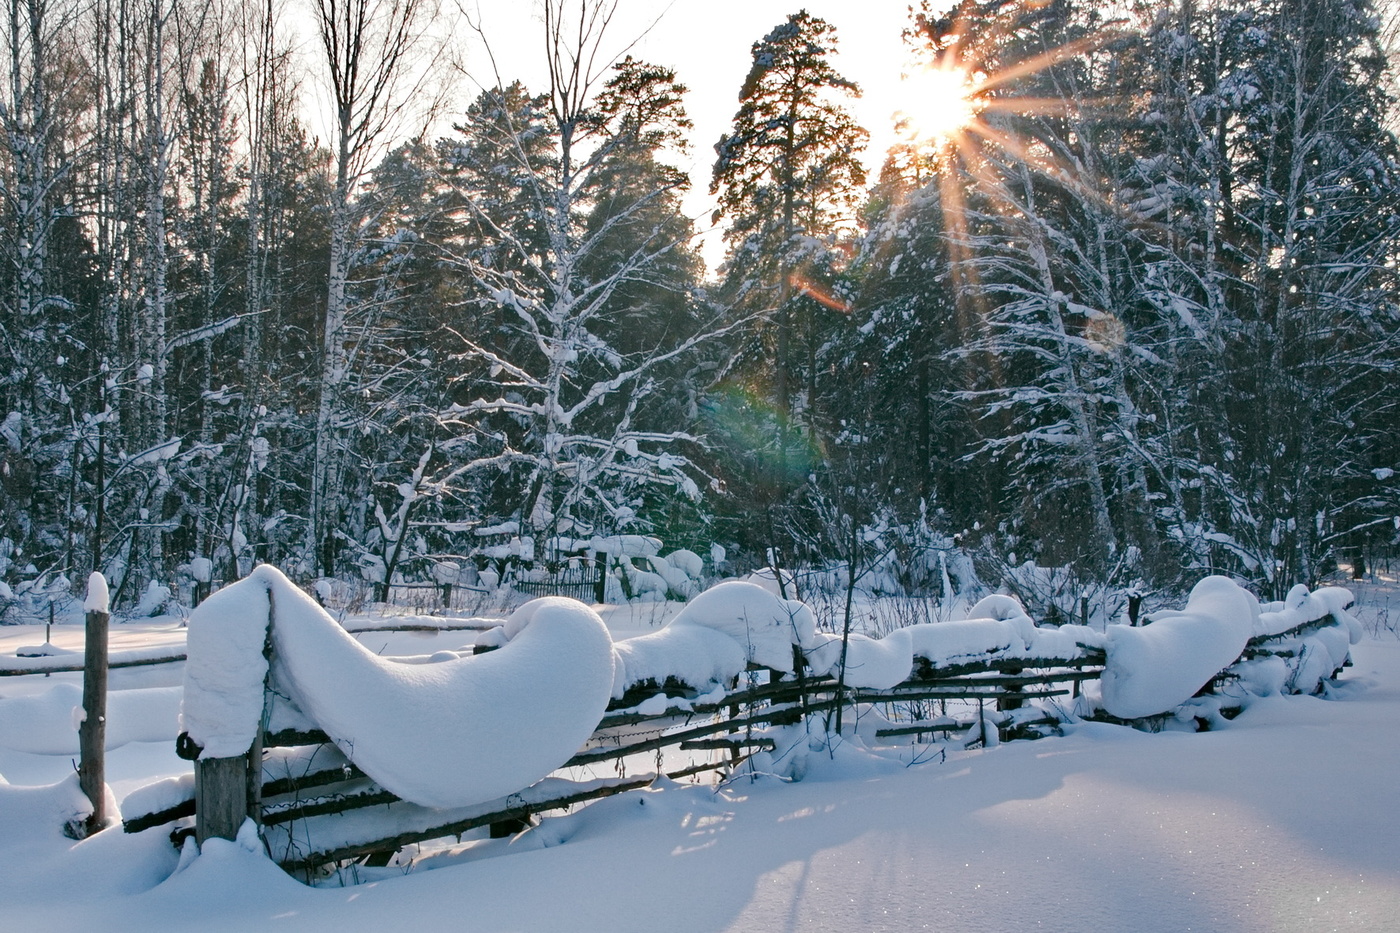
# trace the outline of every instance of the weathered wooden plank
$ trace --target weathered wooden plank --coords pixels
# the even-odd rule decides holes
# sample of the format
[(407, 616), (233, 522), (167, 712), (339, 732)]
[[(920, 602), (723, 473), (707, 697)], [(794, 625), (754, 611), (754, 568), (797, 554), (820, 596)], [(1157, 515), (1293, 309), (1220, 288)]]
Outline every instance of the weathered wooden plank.
[(244, 820), (255, 814), (250, 807), (248, 788), (248, 759), (246, 754), (228, 758), (200, 758), (195, 763), (195, 808), (197, 816), (196, 840), (201, 846), (207, 838), (235, 839)]
[(399, 802), (400, 798), (391, 792), (373, 785), (371, 788), (355, 792), (333, 794), (317, 798), (292, 802), (267, 808), (262, 815), (263, 825), (270, 826), (326, 814), (346, 812), (367, 807)]
[(331, 741), (330, 737), (321, 730), (304, 730), (287, 729), (272, 733), (263, 733), (263, 747), (268, 748), (274, 748), (325, 744)]
[(130, 817), (123, 820), (123, 830), (127, 833), (138, 833), (150, 829), (155, 828), (176, 820), (196, 816), (196, 800), (191, 798), (162, 810)]
[[(559, 809), (578, 803), (610, 796), (647, 786), (656, 779), (651, 774), (635, 778), (594, 782), (573, 792), (545, 794), (538, 799), (532, 799), (528, 789), (518, 794), (463, 811), (460, 816), (424, 827), (374, 839), (344, 841), (339, 845), (322, 850), (315, 850), (314, 829), (305, 830), (312, 839), (312, 851), (281, 862), (283, 868), (289, 871), (308, 870), (324, 864), (355, 858), (428, 840), (459, 835), (470, 830), (513, 819), (524, 819), (537, 812)], [(421, 816), (431, 816), (433, 812), (418, 807), (414, 812)], [(546, 789), (554, 790), (559, 784), (548, 784)]]
[(740, 737), (728, 738), (711, 738), (690, 740), (681, 742), (679, 746), (680, 750), (716, 750), (733, 751), (748, 748), (763, 748), (771, 751), (776, 744), (773, 738), (759, 736), (745, 738)]
[[(563, 767), (577, 766), (605, 761), (679, 744), (680, 742), (744, 728), (751, 725), (765, 724), (791, 713), (792, 706), (775, 706), (733, 719), (724, 719), (628, 745), (581, 752), (569, 760)], [(809, 703), (807, 707), (808, 712), (835, 707), (835, 699)]]
[(88, 611), (86, 615), (83, 691), (83, 720), (79, 726), (80, 761), (78, 766), (79, 786), (93, 808), (80, 834), (85, 836), (106, 826), (105, 744), (108, 676), (108, 644), (109, 614), (104, 611)]
[[(9, 658), (0, 660), (0, 677), (61, 673), (72, 673), (84, 671), (84, 665), (68, 662), (61, 657), (38, 657), (34, 658)], [(145, 655), (133, 658), (120, 655), (108, 658), (108, 670), (180, 662), (187, 660), (184, 652), (161, 652), (149, 656)]]

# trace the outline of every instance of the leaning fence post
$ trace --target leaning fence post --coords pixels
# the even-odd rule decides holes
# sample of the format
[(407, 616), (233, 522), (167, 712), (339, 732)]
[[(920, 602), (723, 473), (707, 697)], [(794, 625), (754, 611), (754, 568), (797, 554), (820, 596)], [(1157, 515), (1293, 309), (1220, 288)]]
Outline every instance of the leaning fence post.
[(94, 571), (89, 578), (85, 603), (86, 619), (83, 691), (83, 719), (79, 726), (80, 760), (78, 771), (80, 789), (91, 803), (92, 811), (84, 824), (73, 827), (77, 835), (84, 836), (103, 828), (107, 823), (105, 773), (105, 728), (108, 670), (109, 597), (105, 576)]

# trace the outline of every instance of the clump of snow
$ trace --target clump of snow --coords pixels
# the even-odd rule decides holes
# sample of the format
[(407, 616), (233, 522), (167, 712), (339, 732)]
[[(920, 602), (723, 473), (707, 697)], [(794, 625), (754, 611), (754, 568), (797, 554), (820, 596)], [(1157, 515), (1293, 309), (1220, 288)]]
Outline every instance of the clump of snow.
[(131, 612), (132, 618), (147, 618), (162, 614), (171, 601), (172, 592), (170, 588), (152, 579), (148, 585), (141, 598)]
[(160, 812), (171, 809), (189, 800), (195, 799), (195, 776), (192, 771), (176, 776), (164, 778), (142, 786), (128, 794), (122, 801), (122, 811), (128, 819)]
[(191, 559), (188, 566), (190, 577), (198, 583), (210, 583), (213, 578), (213, 561), (206, 557), (196, 557)]
[(632, 601), (655, 602), (665, 601), (668, 590), (667, 580), (662, 575), (636, 567), (628, 556), (618, 558), (619, 571), (626, 580), (626, 586), (630, 589)]
[(1180, 705), (1241, 655), (1257, 624), (1258, 608), (1252, 596), (1226, 577), (1210, 576), (1200, 581), (1191, 592), (1184, 611), (1152, 613), (1148, 626), (1109, 625), (1106, 637), (1107, 663), (1101, 679), (1103, 708), (1112, 715), (1129, 719), (1164, 713)]
[(782, 587), (779, 586), (779, 572), (773, 568), (765, 567), (750, 573), (744, 577), (742, 582), (747, 582), (761, 587), (773, 595), (781, 597), (783, 592), (790, 594), (797, 594), (795, 579), (789, 571), (782, 571)]
[(659, 554), (662, 542), (654, 537), (638, 535), (616, 535), (604, 537), (593, 537), (588, 540), (588, 548), (593, 551), (605, 553), (615, 559), (624, 557), (633, 558), (648, 558)]
[[(850, 634), (847, 647), (844, 683), (850, 686), (871, 689), (888, 689), (908, 679), (913, 666), (913, 645), (911, 628), (896, 629), (880, 640), (857, 633)], [(842, 640), (837, 635), (819, 634), (818, 638), (821, 643), (807, 653), (807, 658), (814, 671), (835, 676), (840, 672)]]
[(94, 571), (89, 575), (84, 606), (84, 612), (108, 613), (110, 601), (108, 585), (104, 575), (100, 572)]
[(750, 661), (783, 672), (791, 672), (793, 668), (792, 645), (811, 646), (816, 644), (816, 621), (811, 609), (803, 603), (778, 597), (757, 584), (741, 581), (725, 581), (705, 591), (686, 605), (670, 624), (698, 625), (726, 633), (743, 647)]
[[(848, 638), (844, 681), (851, 686), (869, 689), (887, 689), (909, 679), (916, 659), (925, 659), (937, 668), (998, 658), (1069, 659), (1083, 656), (1084, 648), (1102, 646), (1102, 635), (1084, 626), (1037, 628), (1015, 597), (996, 595), (985, 598), (972, 608), (971, 618), (959, 621), (916, 624), (895, 630), (878, 640), (853, 632)], [(839, 674), (841, 666), (841, 639), (834, 635), (817, 634), (818, 645), (806, 653), (815, 673)]]
[(1289, 678), (1290, 670), (1284, 659), (1279, 657), (1265, 657), (1239, 662), (1230, 669), (1239, 679), (1240, 686), (1251, 696), (1265, 697), (1282, 693)]
[(673, 567), (679, 570), (692, 579), (698, 579), (704, 574), (704, 566), (703, 559), (696, 553), (687, 549), (678, 549), (666, 555), (665, 560)]
[(710, 684), (727, 684), (746, 668), (747, 657), (744, 647), (731, 636), (719, 630), (677, 618), (658, 631), (617, 642), (614, 647), (617, 662), (611, 696), (621, 698), (630, 686), (648, 680), (662, 685), (669, 676), (700, 690)]
[(1280, 634), (1305, 623), (1322, 619), (1330, 614), (1335, 616), (1351, 629), (1354, 625), (1354, 637), (1360, 639), (1360, 626), (1345, 610), (1352, 601), (1351, 593), (1342, 587), (1325, 587), (1311, 593), (1301, 584), (1292, 588), (1284, 601), (1257, 608), (1255, 626), (1252, 634), (1259, 636), (1272, 636)]
[(571, 757), (593, 732), (611, 697), (614, 663), (611, 637), (596, 612), (574, 600), (551, 596), (529, 602), (507, 621), (508, 642), (499, 650), (432, 663), (404, 664), (372, 654), (275, 570), (259, 568), (273, 596), (274, 684), (335, 741), (347, 758), (384, 787), (410, 802), (437, 808), (469, 806), (519, 790), (548, 774)]
[(474, 647), (491, 650), (503, 647), (509, 640), (502, 625), (479, 632), (474, 640)]
[(189, 615), (183, 699), (180, 714), (180, 727), (203, 750), (203, 758), (230, 758), (246, 753), (256, 738), (264, 707), (263, 693), (268, 664), (264, 652), (269, 626), (269, 581), (272, 575), (285, 580), (273, 569), (260, 566), (247, 578), (215, 592)]
[[(694, 569), (700, 562), (698, 557), (690, 552), (674, 552), (666, 557), (652, 557), (647, 559), (656, 575), (660, 577), (669, 593), (683, 599), (689, 599), (696, 595), (698, 588), (695, 580), (700, 574), (699, 570), (692, 572), (686, 568)], [(695, 558), (693, 564), (685, 555)]]

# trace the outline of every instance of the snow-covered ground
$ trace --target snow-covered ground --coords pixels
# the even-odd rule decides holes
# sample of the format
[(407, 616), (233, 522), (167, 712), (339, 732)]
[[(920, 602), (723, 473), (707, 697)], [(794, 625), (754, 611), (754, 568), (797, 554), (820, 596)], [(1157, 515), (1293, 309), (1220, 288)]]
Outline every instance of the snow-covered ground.
[[(488, 841), (426, 859), (411, 871), (366, 870), (363, 884), (311, 889), (289, 878), (257, 851), (214, 840), (198, 858), (182, 863), (161, 830), (127, 836), (117, 828), (76, 844), (59, 833), (74, 805), (72, 716), (77, 676), (0, 678), (0, 819), (0, 931), (369, 930), (785, 931), (789, 930), (1186, 931), (1395, 930), (1400, 912), (1400, 644), (1389, 624), (1395, 582), (1355, 586), (1368, 637), (1354, 649), (1355, 662), (1328, 698), (1274, 697), (1259, 701), (1219, 732), (1149, 734), (1107, 725), (1078, 724), (1064, 737), (951, 754), (911, 765), (848, 745), (814, 758), (803, 782), (740, 779), (722, 787), (672, 784), (596, 803), (571, 816), (553, 818), (513, 840)], [(141, 784), (188, 768), (172, 753), (177, 667), (114, 671), (110, 729), (123, 743), (108, 756), (108, 780), (118, 801)], [(370, 649), (417, 654), (471, 643), (472, 632), (360, 636)], [(114, 627), (122, 640), (180, 639), (167, 621)], [(43, 640), (39, 630), (0, 629), (0, 655)], [(618, 612), (609, 622), (616, 634), (652, 631), (659, 621)], [(53, 642), (72, 648), (77, 631), (60, 625)]]

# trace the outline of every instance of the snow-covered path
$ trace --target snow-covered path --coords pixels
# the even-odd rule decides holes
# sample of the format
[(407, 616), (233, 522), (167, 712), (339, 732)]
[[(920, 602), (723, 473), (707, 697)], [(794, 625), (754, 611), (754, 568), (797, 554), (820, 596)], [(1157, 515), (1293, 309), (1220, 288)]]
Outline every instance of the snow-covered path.
[(1338, 700), (1291, 697), (1262, 701), (1220, 733), (1147, 735), (1111, 726), (1083, 725), (1068, 737), (1017, 743), (910, 768), (855, 753), (819, 762), (803, 783), (739, 782), (722, 791), (676, 786), (606, 801), (517, 839), (510, 853), (341, 889), (308, 889), (234, 844), (212, 845), (186, 870), (151, 888), (170, 868), (160, 839), (105, 833), (77, 847), (42, 829), (59, 793), (0, 786), (0, 928), (19, 931), (349, 931), (374, 929), (508, 931), (696, 931), (880, 930), (1239, 931), (1395, 930), (1400, 904), (1400, 643), (1365, 642)]

